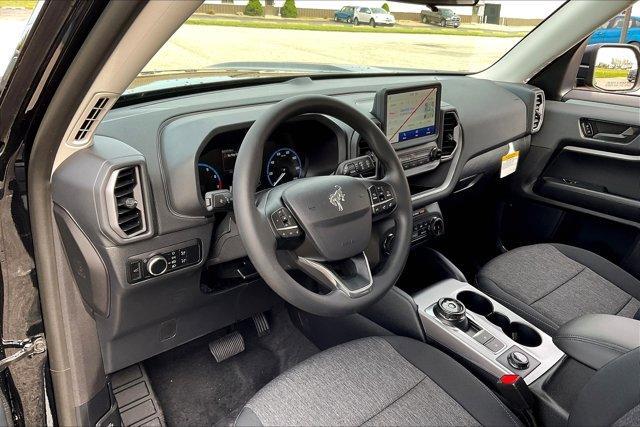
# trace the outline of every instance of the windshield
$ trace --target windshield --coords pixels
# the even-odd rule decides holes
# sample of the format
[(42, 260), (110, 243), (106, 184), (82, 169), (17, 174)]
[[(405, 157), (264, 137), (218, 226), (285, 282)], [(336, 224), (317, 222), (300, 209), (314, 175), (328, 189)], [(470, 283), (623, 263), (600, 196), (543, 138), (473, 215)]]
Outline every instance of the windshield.
[(451, 10), (447, 9), (440, 9), (441, 12), (443, 16), (452, 16), (453, 14), (453, 12)]
[[(125, 93), (143, 92), (234, 79), (264, 78), (290, 76), (310, 76), (333, 74), (435, 72), (474, 73), (485, 69), (494, 63), (564, 2), (558, 0), (514, 1), (498, 0), (474, 6), (441, 9), (444, 14), (455, 13), (461, 20), (440, 20), (424, 13), (424, 6), (393, 1), (383, 2), (363, 0), (348, 3), (331, 0), (303, 0), (241, 1), (206, 0), (151, 60)], [(351, 14), (340, 13), (346, 5), (361, 9)], [(382, 17), (383, 7), (391, 13)], [(368, 15), (362, 12), (370, 10), (374, 14)]]

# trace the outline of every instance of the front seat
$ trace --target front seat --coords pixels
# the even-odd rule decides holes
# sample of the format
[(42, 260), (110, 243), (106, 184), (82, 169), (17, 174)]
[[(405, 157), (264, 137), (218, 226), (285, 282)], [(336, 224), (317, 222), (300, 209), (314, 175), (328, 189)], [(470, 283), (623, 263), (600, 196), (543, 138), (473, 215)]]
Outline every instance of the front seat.
[(626, 317), (640, 319), (640, 281), (616, 265), (596, 254), (579, 248), (561, 244), (537, 244), (512, 250), (493, 259), (478, 273), (476, 282), (477, 286), (497, 300), (551, 335), (563, 324), (584, 314), (613, 314)]
[(346, 343), (322, 352), (284, 373), (268, 384), (247, 403), (236, 420), (237, 425), (449, 425), (453, 426), (470, 425), (521, 425), (519, 420), (489, 389), (458, 363), (440, 351), (421, 342), (403, 337), (372, 337)]

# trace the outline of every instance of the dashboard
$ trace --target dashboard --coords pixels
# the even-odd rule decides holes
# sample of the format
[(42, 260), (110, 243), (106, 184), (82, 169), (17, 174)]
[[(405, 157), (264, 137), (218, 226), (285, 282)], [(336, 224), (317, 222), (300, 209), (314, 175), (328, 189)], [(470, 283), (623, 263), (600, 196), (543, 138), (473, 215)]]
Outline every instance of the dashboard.
[[(231, 205), (222, 211), (208, 212), (203, 195), (209, 191), (230, 190), (237, 153), (252, 122), (275, 103), (294, 95), (315, 94), (331, 95), (361, 110), (384, 130), (388, 123), (399, 140), (393, 144), (404, 168), (411, 191), (415, 225), (430, 219), (435, 202), (472, 187), (480, 176), (497, 177), (502, 157), (512, 149), (525, 154), (529, 147), (535, 114), (537, 88), (525, 85), (509, 85), (463, 76), (391, 76), (313, 79), (302, 77), (283, 82), (223, 89), (111, 109), (96, 131), (93, 146), (77, 151), (57, 167), (52, 178), (54, 213), (62, 245), (70, 260), (78, 291), (97, 323), (105, 370), (112, 372), (263, 311), (279, 301), (248, 265), (244, 245), (238, 234)], [(262, 170), (256, 191), (304, 177), (342, 173), (358, 176), (378, 171), (365, 139), (346, 124), (325, 115), (307, 114), (285, 122), (269, 136), (260, 164), (248, 165)], [(376, 223), (368, 257), (373, 269), (384, 257), (384, 243), (394, 225), (383, 220)], [(376, 95), (385, 92), (399, 109), (388, 118), (376, 109)], [(407, 95), (406, 87), (418, 88), (413, 95)]]

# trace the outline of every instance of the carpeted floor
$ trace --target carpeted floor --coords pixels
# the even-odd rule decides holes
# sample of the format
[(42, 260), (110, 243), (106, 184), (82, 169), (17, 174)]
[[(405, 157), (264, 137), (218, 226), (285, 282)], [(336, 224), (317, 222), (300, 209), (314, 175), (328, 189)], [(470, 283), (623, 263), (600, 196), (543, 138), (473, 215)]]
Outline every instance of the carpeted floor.
[(282, 308), (268, 314), (272, 333), (259, 339), (251, 319), (236, 325), (236, 330), (242, 333), (245, 340), (246, 351), (219, 364), (215, 361), (208, 348), (208, 342), (227, 333), (227, 331), (207, 336), (145, 361), (144, 364), (169, 426), (187, 425), (194, 426), (219, 425), (231, 425), (244, 404), (261, 388), (280, 373), (316, 353), (318, 349), (300, 333), (292, 323), (286, 310)]

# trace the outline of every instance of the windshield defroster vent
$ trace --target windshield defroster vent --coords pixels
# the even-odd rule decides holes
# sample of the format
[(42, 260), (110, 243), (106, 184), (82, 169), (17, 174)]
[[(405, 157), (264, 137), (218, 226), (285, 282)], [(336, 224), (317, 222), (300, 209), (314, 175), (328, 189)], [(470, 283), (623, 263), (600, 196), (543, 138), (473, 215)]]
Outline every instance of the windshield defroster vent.
[(544, 114), (545, 100), (544, 92), (540, 91), (535, 93), (535, 100), (533, 116), (532, 121), (532, 133), (536, 133), (540, 130), (544, 118)]
[(114, 171), (111, 176), (107, 188), (107, 200), (109, 207), (109, 218), (111, 226), (120, 237), (127, 238), (133, 237), (141, 234), (147, 231), (144, 202), (141, 179), (140, 166), (134, 165)]
[(448, 111), (444, 113), (443, 124), (442, 158), (446, 160), (451, 157), (455, 151), (458, 143), (459, 129), (459, 125), (456, 113), (452, 111)]

